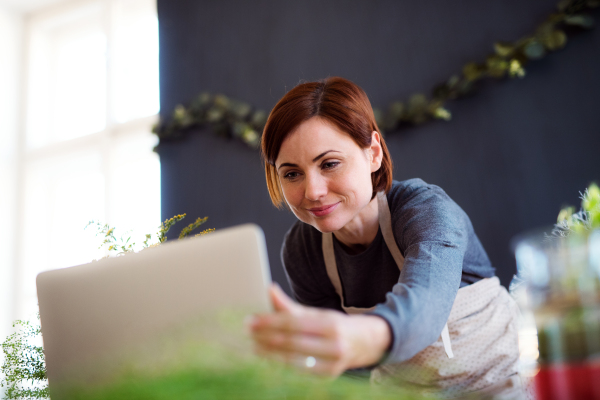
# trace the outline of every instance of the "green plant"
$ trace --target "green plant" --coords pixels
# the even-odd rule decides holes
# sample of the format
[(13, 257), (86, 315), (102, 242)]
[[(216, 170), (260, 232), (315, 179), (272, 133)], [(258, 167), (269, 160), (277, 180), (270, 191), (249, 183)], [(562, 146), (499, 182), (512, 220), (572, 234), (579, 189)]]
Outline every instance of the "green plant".
[[(135, 242), (131, 241), (131, 236), (126, 233), (118, 237), (115, 234), (115, 228), (97, 221), (92, 220), (85, 227), (95, 226), (97, 231), (95, 236), (101, 236), (103, 241), (98, 248), (106, 247), (110, 255), (120, 255), (135, 251)], [(154, 240), (152, 234), (146, 234), (145, 239), (142, 243), (142, 249), (159, 245), (167, 240), (167, 233), (173, 225), (185, 218), (186, 213), (177, 215), (165, 220), (160, 226), (158, 231), (154, 236)], [(183, 228), (179, 235), (179, 239), (185, 238), (194, 230), (206, 222), (208, 217), (200, 218)], [(215, 230), (211, 228), (203, 231), (194, 236), (200, 236)]]
[[(592, 13), (600, 4), (599, 0), (560, 0), (556, 6), (556, 10), (528, 34), (514, 41), (498, 41), (493, 44), (493, 52), (477, 62), (469, 62), (458, 72), (433, 87), (429, 96), (424, 93), (414, 93), (404, 101), (394, 101), (383, 109), (374, 108), (374, 113), (379, 127), (383, 132), (396, 132), (400, 126), (408, 124), (418, 125), (433, 120), (449, 120), (453, 117), (449, 109), (444, 108), (449, 101), (465, 97), (474, 93), (478, 83), (486, 79), (524, 78), (526, 74), (525, 67), (531, 62), (538, 61), (550, 53), (560, 50), (566, 46), (570, 36), (578, 30), (589, 30), (594, 27), (595, 19)], [(263, 111), (254, 109), (247, 103), (229, 98), (221, 94), (213, 95), (204, 91), (186, 107), (181, 104), (177, 105), (169, 119), (162, 119), (153, 128), (153, 132), (162, 140), (181, 138), (189, 128), (207, 126), (217, 135), (239, 139), (251, 148), (258, 148), (267, 116)]]
[(13, 323), (13, 327), (18, 330), (8, 337), (1, 345), (4, 356), (4, 362), (0, 370), (4, 376), (3, 380), (0, 383), (0, 387), (5, 387), (5, 399), (43, 399), (49, 397), (46, 376), (46, 371), (43, 351), (42, 347), (31, 343), (36, 339), (40, 339), (41, 331), (39, 324), (33, 324), (18, 320)]
[(397, 387), (379, 387), (370, 385), (368, 381), (362, 382), (343, 377), (334, 381), (302, 374), (288, 368), (264, 363), (245, 363), (225, 370), (213, 368), (209, 365), (192, 365), (165, 371), (158, 374), (145, 374), (141, 373), (126, 375), (117, 381), (105, 386), (72, 388), (62, 397), (74, 400), (162, 400), (185, 399), (209, 399), (296, 400), (361, 400), (365, 399), (384, 400), (434, 399), (433, 395), (428, 397)]
[(117, 238), (115, 235), (115, 228), (105, 224), (95, 221), (90, 221), (84, 229), (86, 229), (90, 226), (96, 226), (97, 231), (95, 236), (103, 236), (103, 240), (99, 248), (106, 247), (109, 254), (119, 255), (133, 251), (133, 247), (136, 243), (131, 242), (131, 236), (126, 237), (122, 236)]
[[(180, 233), (179, 235), (179, 239), (182, 239), (186, 237), (194, 230), (200, 226), (205, 223), (208, 217), (203, 217), (205, 218), (199, 218), (194, 222), (185, 227)], [(196, 235), (197, 236), (205, 234), (214, 231), (214, 229), (208, 229), (203, 231)]]
[[(246, 313), (241, 310), (221, 310), (215, 315), (204, 315), (198, 320), (169, 332), (165, 340), (151, 341), (140, 347), (133, 357), (122, 361), (122, 367), (113, 380), (99, 385), (71, 385), (57, 388), (57, 398), (73, 400), (121, 400), (222, 399), (283, 399), (294, 400), (333, 399), (356, 400), (361, 399), (396, 400), (423, 399), (421, 395), (402, 387), (387, 385), (371, 385), (367, 379), (361, 380), (343, 376), (335, 380), (304, 373), (300, 370), (253, 356), (250, 352), (251, 342), (243, 330), (243, 320)], [(143, 358), (150, 353), (150, 358)]]
[(213, 95), (204, 91), (195, 98), (187, 108), (180, 104), (175, 107), (170, 122), (161, 121), (153, 127), (153, 132), (161, 138), (175, 138), (181, 136), (182, 131), (191, 127), (208, 125), (216, 133), (222, 136), (238, 138), (251, 147), (257, 148), (260, 143), (260, 132), (264, 127), (267, 117), (266, 113), (261, 110), (255, 110), (247, 103), (232, 99), (222, 94)]
[(587, 234), (596, 229), (600, 229), (600, 189), (594, 182), (580, 195), (581, 201), (581, 209), (575, 213), (575, 208), (571, 206), (563, 208), (558, 215), (557, 222), (552, 232), (553, 236), (566, 237), (573, 233), (578, 234)]
[[(4, 362), (0, 369), (4, 376), (0, 383), (0, 387), (6, 388), (5, 399), (44, 399), (49, 397), (45, 363), (42, 346), (36, 346), (33, 342), (41, 339), (42, 334), (39, 322), (32, 323), (27, 321), (16, 320), (12, 325), (17, 331), (5, 339), (1, 346), (4, 354)], [(91, 221), (84, 227), (95, 226), (97, 231), (96, 236), (102, 236), (102, 241), (99, 248), (106, 247), (109, 256), (119, 256), (135, 251), (135, 243), (131, 241), (131, 236), (126, 234), (119, 236), (115, 236), (116, 228), (96, 221)], [(153, 234), (146, 234), (142, 249), (159, 245), (167, 240), (166, 234), (174, 224), (185, 218), (186, 214), (180, 214), (168, 219), (163, 222), (154, 236), (156, 242), (152, 242)], [(184, 228), (179, 235), (179, 239), (185, 238), (194, 230), (207, 221), (208, 217), (198, 219)], [(202, 235), (214, 231), (214, 229), (206, 229), (195, 236)]]

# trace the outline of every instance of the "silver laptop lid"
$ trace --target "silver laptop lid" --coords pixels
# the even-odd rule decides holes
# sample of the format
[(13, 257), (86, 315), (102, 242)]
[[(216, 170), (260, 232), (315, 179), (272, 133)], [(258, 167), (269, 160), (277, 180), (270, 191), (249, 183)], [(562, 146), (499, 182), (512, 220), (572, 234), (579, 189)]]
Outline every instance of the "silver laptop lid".
[(110, 355), (116, 355), (137, 344), (203, 315), (219, 309), (242, 309), (249, 312), (267, 311), (270, 307), (266, 289), (271, 280), (263, 231), (257, 225), (243, 225), (238, 227), (223, 229), (200, 237), (170, 242), (132, 254), (74, 267), (44, 272), (37, 276), (37, 288), (47, 372), (51, 389), (56, 382), (75, 380), (93, 380), (97, 371), (89, 367), (98, 359), (104, 360), (103, 369), (110, 369)]

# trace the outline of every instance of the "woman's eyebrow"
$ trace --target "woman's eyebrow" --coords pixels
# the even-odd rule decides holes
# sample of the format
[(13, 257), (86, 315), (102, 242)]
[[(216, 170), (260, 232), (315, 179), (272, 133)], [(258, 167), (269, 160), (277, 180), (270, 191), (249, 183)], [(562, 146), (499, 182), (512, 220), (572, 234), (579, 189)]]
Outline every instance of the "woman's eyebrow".
[(297, 165), (296, 164), (288, 163), (283, 163), (278, 167), (277, 168), (278, 170), (283, 167), (286, 166), (293, 167), (297, 167)]
[[(312, 160), (312, 162), (316, 162), (327, 154), (331, 152), (338, 152), (340, 151), (333, 150), (329, 150), (320, 154)], [(291, 167), (295, 167), (299, 166), (297, 164), (287, 163), (283, 163), (276, 169), (278, 170), (283, 167), (286, 166)]]
[(327, 154), (331, 152), (338, 152), (340, 151), (333, 150), (329, 150), (322, 153), (313, 159), (312, 162), (316, 162), (317, 161), (321, 158)]

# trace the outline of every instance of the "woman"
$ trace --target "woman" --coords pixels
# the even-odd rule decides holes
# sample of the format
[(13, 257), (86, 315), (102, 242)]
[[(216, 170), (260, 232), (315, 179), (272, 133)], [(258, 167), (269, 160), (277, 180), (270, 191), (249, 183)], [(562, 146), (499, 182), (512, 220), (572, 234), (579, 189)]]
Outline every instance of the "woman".
[(263, 133), (262, 146), (268, 189), (274, 205), (287, 206), (298, 218), (283, 240), (282, 259), (297, 304), (275, 286), (269, 289), (275, 312), (255, 316), (249, 325), (258, 353), (323, 374), (337, 376), (345, 371), (358, 368), (372, 368), (371, 380), (390, 379), (447, 392), (483, 390), (490, 392), (517, 390), (520, 384), (516, 368), (518, 353), (514, 303), (494, 274), (494, 270), (465, 212), (438, 187), (416, 179), (400, 182), (392, 181), (392, 161), (377, 125), (367, 96), (358, 86), (343, 78), (329, 78), (323, 81), (300, 84), (285, 95), (272, 110)]

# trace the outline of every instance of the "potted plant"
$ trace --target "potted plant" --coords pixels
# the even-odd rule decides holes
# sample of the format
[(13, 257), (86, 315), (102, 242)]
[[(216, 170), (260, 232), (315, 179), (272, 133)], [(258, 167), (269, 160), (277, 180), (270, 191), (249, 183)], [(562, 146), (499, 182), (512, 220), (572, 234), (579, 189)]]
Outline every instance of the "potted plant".
[(581, 196), (581, 210), (576, 213), (571, 206), (561, 210), (556, 224), (550, 233), (538, 232), (524, 235), (516, 240), (515, 251), (519, 278), (525, 283), (525, 295), (520, 297), (520, 305), (533, 314), (538, 337), (537, 371), (533, 371), (535, 389), (538, 400), (567, 399), (600, 399), (600, 189), (593, 183)]

